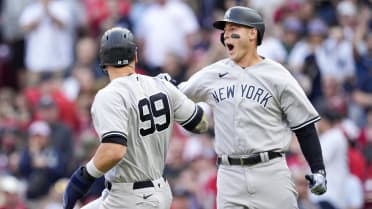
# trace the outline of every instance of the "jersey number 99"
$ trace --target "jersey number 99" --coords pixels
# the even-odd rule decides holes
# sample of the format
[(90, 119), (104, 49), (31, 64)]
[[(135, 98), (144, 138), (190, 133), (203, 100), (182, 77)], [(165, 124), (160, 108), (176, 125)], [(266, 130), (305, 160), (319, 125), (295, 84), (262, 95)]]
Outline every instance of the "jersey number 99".
[[(153, 95), (148, 98), (141, 99), (138, 104), (139, 112), (139, 117), (142, 122), (149, 122), (151, 125), (147, 128), (140, 128), (140, 133), (143, 137), (144, 136), (154, 133), (156, 129), (156, 131), (161, 131), (169, 127), (170, 123), (170, 109), (168, 99), (166, 95), (162, 93), (158, 93)], [(158, 118), (162, 116), (166, 117), (165, 118), (165, 122), (164, 122), (160, 124), (155, 122), (155, 118)], [(147, 109), (149, 111), (144, 111)]]

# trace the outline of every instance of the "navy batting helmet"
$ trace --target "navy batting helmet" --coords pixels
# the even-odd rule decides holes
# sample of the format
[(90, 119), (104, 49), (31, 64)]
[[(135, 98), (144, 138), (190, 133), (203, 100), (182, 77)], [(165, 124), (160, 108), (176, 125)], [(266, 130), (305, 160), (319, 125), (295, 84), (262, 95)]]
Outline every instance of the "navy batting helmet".
[(127, 65), (134, 60), (137, 48), (135, 44), (133, 35), (128, 29), (120, 27), (114, 27), (114, 28), (107, 30), (103, 35), (101, 39), (100, 46), (99, 54), (100, 58), (100, 65), (103, 69), (107, 66), (111, 66), (120, 67)]
[(228, 22), (246, 26), (254, 28), (256, 28), (258, 32), (257, 43), (257, 45), (260, 45), (262, 41), (265, 29), (265, 27), (264, 22), (262, 17), (256, 10), (246, 7), (239, 6), (235, 6), (230, 8), (225, 12), (223, 20), (219, 20), (214, 22), (213, 26), (218, 29), (224, 30), (225, 24)]

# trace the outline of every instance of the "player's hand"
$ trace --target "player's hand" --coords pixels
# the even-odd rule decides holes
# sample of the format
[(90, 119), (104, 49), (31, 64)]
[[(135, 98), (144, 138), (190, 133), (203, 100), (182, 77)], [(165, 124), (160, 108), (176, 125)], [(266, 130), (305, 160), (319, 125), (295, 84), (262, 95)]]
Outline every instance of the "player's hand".
[(161, 78), (159, 79), (165, 80), (173, 84), (173, 85), (177, 86), (177, 81), (171, 77), (168, 73), (161, 73), (157, 75), (154, 77)]
[(83, 197), (88, 191), (95, 180), (94, 178), (87, 178), (84, 174), (84, 170), (83, 172), (84, 167), (79, 167), (74, 173), (70, 179), (63, 196), (63, 209), (73, 209), (77, 201)]
[(309, 184), (310, 191), (315, 194), (318, 195), (324, 194), (327, 190), (327, 182), (324, 171), (320, 172), (314, 173), (313, 174), (305, 175), (305, 178), (308, 180)]

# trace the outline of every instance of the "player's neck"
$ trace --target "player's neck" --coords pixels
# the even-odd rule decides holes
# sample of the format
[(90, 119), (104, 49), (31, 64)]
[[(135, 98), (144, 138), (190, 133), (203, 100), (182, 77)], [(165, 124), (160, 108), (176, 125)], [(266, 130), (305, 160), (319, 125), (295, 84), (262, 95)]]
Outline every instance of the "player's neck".
[(134, 66), (129, 65), (121, 68), (116, 68), (109, 70), (108, 71), (108, 75), (110, 80), (113, 80), (120, 77), (125, 77), (135, 73)]
[(235, 63), (237, 64), (243, 68), (249, 67), (254, 65), (262, 61), (262, 58), (258, 55), (256, 51), (252, 51), (248, 53), (239, 61)]

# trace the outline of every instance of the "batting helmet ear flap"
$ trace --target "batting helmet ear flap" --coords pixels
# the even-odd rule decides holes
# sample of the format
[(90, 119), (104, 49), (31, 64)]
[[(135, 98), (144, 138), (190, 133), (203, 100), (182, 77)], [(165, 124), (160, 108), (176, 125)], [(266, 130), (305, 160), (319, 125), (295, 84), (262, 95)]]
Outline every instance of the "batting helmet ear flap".
[(220, 39), (221, 43), (225, 46), (224, 39), (224, 32), (220, 34)]

